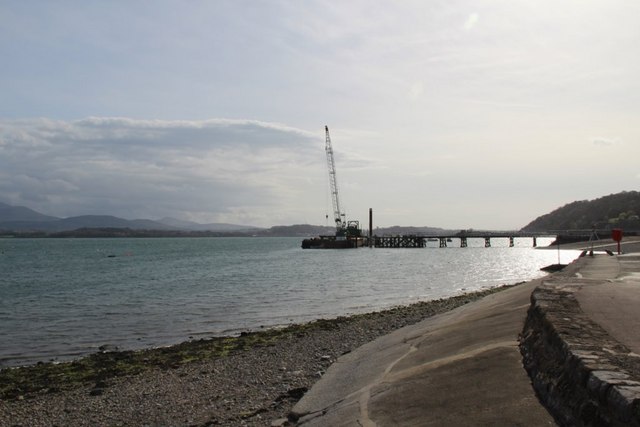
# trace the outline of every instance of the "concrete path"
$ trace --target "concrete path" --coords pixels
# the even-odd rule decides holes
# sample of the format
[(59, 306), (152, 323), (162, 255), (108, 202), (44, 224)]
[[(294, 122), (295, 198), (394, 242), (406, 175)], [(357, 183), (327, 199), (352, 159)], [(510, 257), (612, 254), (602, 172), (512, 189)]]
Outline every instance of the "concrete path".
[(293, 414), (299, 418), (298, 426), (430, 426), (493, 425), (528, 426), (555, 425), (553, 419), (538, 401), (523, 366), (518, 346), (518, 335), (522, 330), (531, 292), (540, 281), (535, 281), (487, 297), (482, 300), (402, 329), (366, 345), (338, 360), (294, 408)]
[(631, 254), (618, 257), (596, 257), (588, 263), (588, 268), (581, 268), (579, 274), (586, 279), (602, 279), (606, 281), (598, 281), (581, 286), (575, 295), (583, 311), (592, 320), (598, 324), (612, 337), (636, 353), (640, 355), (640, 254)]

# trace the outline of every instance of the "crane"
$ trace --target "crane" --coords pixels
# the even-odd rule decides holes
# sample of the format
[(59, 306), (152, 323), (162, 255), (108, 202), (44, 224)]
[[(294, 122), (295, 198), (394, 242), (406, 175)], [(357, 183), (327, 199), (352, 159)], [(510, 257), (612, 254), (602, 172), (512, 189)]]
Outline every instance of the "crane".
[(301, 246), (304, 249), (312, 248), (331, 249), (337, 249), (356, 248), (363, 245), (362, 231), (359, 225), (359, 221), (346, 221), (345, 216), (340, 207), (334, 157), (328, 126), (325, 126), (325, 146), (329, 175), (329, 181), (334, 213), (334, 218), (336, 230), (335, 237), (329, 236), (318, 236), (320, 238), (304, 239)]
[(336, 177), (336, 172), (332, 146), (328, 126), (325, 126), (325, 132), (326, 136), (325, 145), (329, 174), (329, 178), (330, 188), (334, 213), (334, 218), (336, 229), (336, 236), (343, 235), (345, 234), (345, 223), (343, 219), (345, 215), (341, 211), (339, 202), (338, 189)]

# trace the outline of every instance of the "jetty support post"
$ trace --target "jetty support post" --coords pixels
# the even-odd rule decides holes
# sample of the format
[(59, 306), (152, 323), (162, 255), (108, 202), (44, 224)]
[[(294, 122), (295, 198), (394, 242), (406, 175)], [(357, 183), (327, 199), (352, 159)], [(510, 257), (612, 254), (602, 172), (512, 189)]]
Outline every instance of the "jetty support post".
[(373, 212), (372, 208), (369, 208), (369, 230), (368, 237), (369, 247), (372, 248), (374, 247), (372, 240), (372, 236), (373, 218)]

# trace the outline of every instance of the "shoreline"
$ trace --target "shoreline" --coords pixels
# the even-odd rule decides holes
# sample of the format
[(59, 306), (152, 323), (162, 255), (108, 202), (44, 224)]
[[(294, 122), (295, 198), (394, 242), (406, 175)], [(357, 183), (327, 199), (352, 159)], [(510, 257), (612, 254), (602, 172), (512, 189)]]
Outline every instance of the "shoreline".
[(173, 346), (135, 351), (101, 352), (70, 362), (0, 369), (0, 425), (93, 425), (98, 424), (121, 425), (236, 425), (269, 426), (273, 420), (285, 418), (293, 406), (338, 357), (392, 331), (525, 282), (521, 282), (439, 299), (391, 308), (386, 310), (340, 317), (240, 334), (236, 337), (223, 337), (184, 342)]
[[(107, 355), (123, 355), (118, 357), (128, 359), (130, 355), (147, 353), (152, 355), (163, 350), (170, 353), (173, 348), (182, 348), (189, 353), (199, 348), (234, 346), (233, 342), (237, 339), (248, 344), (239, 343), (240, 347), (247, 347), (254, 338), (258, 341), (263, 338), (269, 340), (277, 339), (281, 334), (286, 334), (290, 329), (305, 328), (317, 322), (330, 322), (391, 312), (395, 310), (452, 298), (462, 297), (477, 293), (492, 292), (496, 288), (507, 287), (522, 283), (524, 281), (500, 283), (478, 287), (462, 288), (455, 289), (455, 293), (442, 296), (434, 296), (430, 299), (418, 299), (396, 302), (390, 305), (372, 306), (361, 308), (357, 307), (350, 311), (343, 312), (327, 313), (325, 317), (317, 317), (307, 316), (297, 319), (291, 319), (286, 323), (278, 323), (241, 327), (215, 332), (202, 332), (190, 331), (178, 337), (173, 337), (164, 342), (146, 344), (141, 345), (135, 341), (122, 342), (105, 340), (103, 344), (99, 346), (95, 345), (90, 348), (74, 349), (70, 352), (57, 355), (53, 354), (42, 356), (0, 358), (0, 371), (11, 369), (31, 368), (37, 366), (62, 365), (82, 363), (87, 359), (95, 358), (97, 363), (108, 359)], [(4, 396), (0, 386), (0, 399)], [(213, 355), (217, 354), (214, 350)]]
[[(0, 350), (0, 368), (52, 361), (64, 362), (96, 352), (103, 346), (122, 351), (177, 344), (187, 340), (237, 334), (244, 331), (298, 323), (403, 305), (422, 300), (445, 297), (465, 291), (538, 277), (540, 267), (551, 262), (555, 254), (537, 252), (530, 248), (459, 249), (414, 251), (366, 250), (350, 252), (351, 263), (331, 261), (335, 254), (309, 254), (292, 245), (290, 239), (238, 241), (231, 242), (178, 239), (144, 243), (132, 239), (89, 242), (79, 239), (66, 245), (63, 241), (10, 245), (9, 253), (17, 266), (8, 272), (2, 292), (7, 304), (19, 311), (10, 313), (0, 327), (8, 344)], [(453, 269), (449, 263), (462, 266)]]

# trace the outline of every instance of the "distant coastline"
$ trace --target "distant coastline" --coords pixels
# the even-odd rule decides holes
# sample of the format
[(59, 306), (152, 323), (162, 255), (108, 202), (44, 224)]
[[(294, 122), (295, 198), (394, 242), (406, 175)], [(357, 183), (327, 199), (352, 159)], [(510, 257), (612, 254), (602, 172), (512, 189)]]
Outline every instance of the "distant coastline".
[[(0, 237), (40, 238), (47, 237), (61, 238), (72, 237), (309, 237), (335, 234), (335, 226), (306, 224), (278, 225), (267, 228), (255, 226), (224, 223), (209, 223), (205, 224), (168, 217), (157, 220), (145, 219), (130, 220), (110, 215), (85, 215), (62, 218), (46, 215), (23, 206), (13, 206), (0, 202)], [(395, 226), (374, 229), (378, 235), (419, 234), (423, 235), (436, 234), (447, 231), (441, 228), (424, 226)]]
[(307, 237), (316, 235), (322, 227), (310, 226), (281, 226), (268, 229), (261, 229), (242, 231), (213, 231), (205, 230), (201, 231), (189, 230), (155, 230), (108, 227), (88, 228), (81, 228), (73, 230), (55, 231), (46, 231), (42, 230), (24, 231), (0, 230), (0, 237), (27, 238), (116, 238), (120, 237), (131, 238), (159, 238), (176, 237), (180, 238), (189, 237)]
[[(0, 230), (0, 238), (6, 237), (23, 238), (115, 238), (119, 237), (134, 238), (194, 237), (198, 238), (203, 237), (298, 237), (303, 238), (335, 234), (335, 228), (331, 227), (303, 224), (286, 226), (276, 226), (266, 229), (255, 229), (228, 231), (198, 230), (154, 229), (136, 229), (125, 227), (85, 227), (72, 230), (55, 231), (37, 230)], [(395, 227), (378, 228), (374, 229), (374, 234), (381, 235), (399, 235), (422, 234), (427, 235), (443, 231), (439, 229), (427, 227)]]

